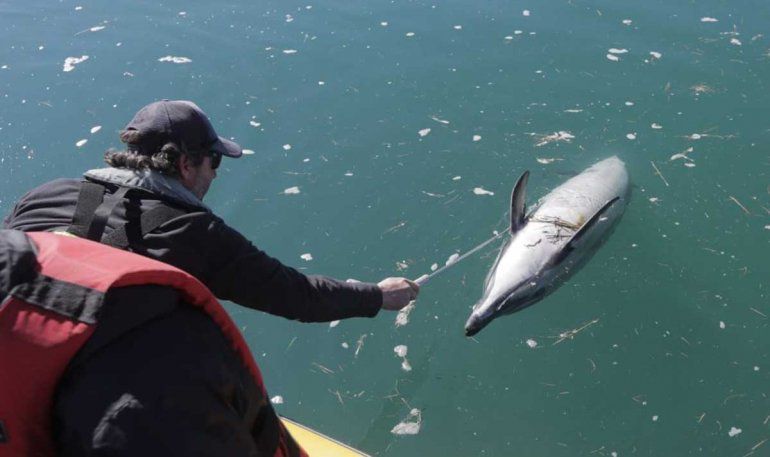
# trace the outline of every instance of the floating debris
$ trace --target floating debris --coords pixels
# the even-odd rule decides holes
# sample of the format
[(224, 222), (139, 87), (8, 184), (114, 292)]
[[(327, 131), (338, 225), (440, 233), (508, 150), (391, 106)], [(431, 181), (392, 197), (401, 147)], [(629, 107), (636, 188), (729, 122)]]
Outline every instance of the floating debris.
[(178, 64), (185, 64), (193, 62), (190, 58), (181, 56), (175, 56), (167, 55), (169, 56), (165, 56), (158, 59), (159, 62), (168, 62)]
[(299, 257), (303, 260), (308, 261), (312, 261), (313, 259), (313, 258), (312, 254), (308, 253), (304, 253)]
[(462, 177), (460, 176), (455, 176), (451, 179), (454, 181), (458, 181), (462, 179)]
[(288, 151), (292, 149), (292, 146), (289, 144), (285, 144), (281, 147), (286, 151)]
[(406, 356), (408, 352), (408, 347), (405, 345), (398, 345), (394, 347), (394, 352), (400, 357), (406, 357)]
[(285, 54), (289, 55), (296, 54), (298, 51), (294, 49), (286, 49), (282, 51)]
[(688, 137), (686, 137), (692, 140), (698, 140), (702, 138), (702, 135), (697, 133), (693, 133)]
[(527, 345), (531, 348), (536, 348), (538, 344), (534, 339), (528, 339), (526, 342)]
[(67, 57), (64, 62), (63, 67), (63, 72), (69, 72), (75, 69), (75, 65), (79, 64), (89, 59), (90, 56), (84, 55), (80, 57)]
[(395, 322), (395, 327), (399, 327), (407, 325), (409, 322), (409, 316), (412, 311), (415, 307), (415, 303), (410, 303), (399, 311), (396, 317)]
[(414, 32), (407, 32), (405, 35), (406, 37), (410, 38), (416, 35), (415, 34)]
[(538, 142), (534, 145), (537, 147), (543, 146), (553, 142), (561, 142), (561, 141), (569, 143), (575, 138), (570, 132), (566, 131), (559, 131), (553, 133), (549, 135), (537, 135)]
[(257, 128), (261, 126), (261, 124), (262, 123), (251, 120), (253, 121), (249, 121), (249, 124), (253, 127)]
[(453, 254), (449, 256), (445, 263), (446, 266), (448, 266), (454, 263), (459, 259), (460, 255), (457, 253), (453, 253)]
[(652, 123), (654, 124), (651, 124), (651, 128), (657, 130), (659, 130), (663, 128), (662, 125), (656, 123)]
[(729, 437), (734, 437), (741, 433), (742, 433), (742, 429), (738, 428), (737, 428), (733, 426), (729, 431), (728, 434)]
[(435, 116), (431, 116), (431, 119), (442, 124), (447, 125), (451, 123), (447, 120), (444, 120), (439, 118)]
[(93, 134), (94, 134), (101, 130), (102, 126), (99, 125), (95, 125), (97, 126), (93, 126), (90, 130), (90, 133)]
[(438, 265), (437, 263), (433, 263), (430, 268), (432, 272), (433, 271), (436, 271), (438, 269)]
[(415, 435), (419, 433), (421, 426), (421, 412), (418, 408), (413, 408), (405, 419), (394, 427), (390, 432), (396, 435)]
[(82, 139), (76, 142), (76, 147), (80, 148), (81, 147), (85, 145), (88, 141), (87, 139)]
[(688, 154), (692, 152), (693, 152), (694, 148), (690, 147), (685, 150), (679, 153), (674, 154), (670, 157), (670, 161), (672, 161), (682, 159), (693, 161), (686, 155)]
[(735, 38), (731, 38), (730, 43), (737, 46), (741, 46), (742, 44), (742, 43), (739, 39)]
[(635, 140), (637, 137), (636, 132), (634, 132), (626, 134), (626, 138), (629, 140)]
[(388, 22), (384, 21), (380, 22), (380, 24), (382, 27), (386, 27), (388, 26)]
[(420, 130), (419, 129), (418, 133), (420, 137), (424, 137), (428, 135), (431, 131), (431, 129), (429, 128), (425, 128)]
[(567, 109), (563, 111), (566, 113), (580, 113), (584, 111), (581, 109)]
[(347, 342), (343, 342), (342, 344), (341, 342), (341, 347), (345, 349), (348, 349), (349, 348), (349, 344)]
[(627, 106), (634, 106), (635, 103), (631, 101), (626, 101), (624, 104)]
[(522, 13), (523, 16), (528, 17), (531, 15), (531, 14), (530, 10), (523, 10)]
[(270, 400), (272, 404), (279, 405), (284, 403), (284, 400), (282, 396), (278, 395), (275, 396), (270, 399)]
[(611, 48), (607, 51), (611, 54), (624, 54), (628, 53), (628, 50), (624, 48)]
[(462, 26), (460, 25), (455, 25), (453, 28), (456, 30), (462, 30)]
[(490, 195), (491, 197), (495, 193), (484, 189), (480, 187), (477, 187), (473, 189), (473, 193), (477, 195)]
[(93, 32), (97, 32), (105, 29), (107, 27), (105, 26), (95, 26), (88, 29), (88, 31)]
[(479, 135), (473, 135), (472, 140), (473, 142), (477, 142), (481, 140), (483, 138)]
[(719, 324), (720, 329), (724, 329), (726, 328), (726, 324), (722, 321), (720, 321)]
[(287, 195), (298, 194), (300, 193), (300, 190), (298, 186), (294, 186), (284, 190), (283, 193)]
[(662, 56), (663, 55), (659, 52), (654, 51), (650, 51), (650, 55), (651, 55), (653, 59), (660, 59)]
[(558, 158), (536, 158), (536, 160), (538, 163), (545, 164), (550, 164), (556, 161), (560, 161), (564, 159)]
[(362, 334), (360, 338), (357, 340), (356, 345), (356, 349), (354, 355), (356, 357), (358, 356), (360, 351), (363, 347), (365, 338), (367, 337), (367, 334)]
[(622, 22), (623, 24), (628, 26), (632, 24), (632, 20), (630, 19), (626, 19), (622, 20)]
[(713, 23), (718, 22), (718, 19), (710, 17), (703, 17), (699, 20), (702, 22), (707, 23)]
[(619, 57), (617, 55), (613, 54), (607, 54), (606, 57), (608, 60), (615, 61), (619, 61)]
[(657, 422), (659, 418), (659, 416), (657, 415), (653, 415), (652, 417), (652, 421), (655, 422)]

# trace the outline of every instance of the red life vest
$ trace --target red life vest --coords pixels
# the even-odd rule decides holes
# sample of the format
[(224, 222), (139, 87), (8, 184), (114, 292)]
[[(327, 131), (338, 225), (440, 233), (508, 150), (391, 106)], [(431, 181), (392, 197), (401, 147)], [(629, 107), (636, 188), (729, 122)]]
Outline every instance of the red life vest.
[[(210, 291), (194, 277), (183, 271), (160, 262), (84, 239), (47, 233), (28, 233), (36, 248), (37, 271), (33, 279), (14, 286), (0, 308), (0, 455), (26, 457), (56, 455), (52, 432), (52, 412), (55, 389), (69, 363), (94, 332), (97, 324), (96, 315), (107, 291), (113, 288), (138, 285), (162, 285), (178, 289), (185, 302), (200, 309), (218, 325), (253, 377), (264, 398), (268, 398), (260, 371), (238, 329)], [(299, 447), (279, 421), (276, 457), (306, 457), (305, 452)]]

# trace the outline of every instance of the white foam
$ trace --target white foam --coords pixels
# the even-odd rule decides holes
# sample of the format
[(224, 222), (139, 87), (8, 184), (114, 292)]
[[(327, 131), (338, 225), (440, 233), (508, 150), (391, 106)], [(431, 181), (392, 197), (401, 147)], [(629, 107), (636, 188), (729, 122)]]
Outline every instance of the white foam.
[(67, 57), (64, 62), (63, 67), (63, 72), (69, 72), (75, 69), (75, 65), (79, 64), (89, 59), (90, 56), (84, 55), (80, 57)]
[(490, 196), (494, 195), (494, 192), (489, 191), (480, 187), (476, 187), (473, 189), (473, 193), (476, 195), (490, 195)]
[(192, 61), (190, 58), (181, 56), (175, 56), (167, 55), (169, 56), (165, 56), (158, 59), (159, 62), (168, 62), (178, 64), (182, 64), (191, 63)]
[(391, 433), (398, 435), (415, 435), (419, 433), (421, 426), (421, 412), (418, 408), (413, 408), (405, 419), (392, 428)]
[(742, 43), (739, 39), (735, 38), (731, 38), (730, 43), (737, 46), (741, 46), (742, 44)]

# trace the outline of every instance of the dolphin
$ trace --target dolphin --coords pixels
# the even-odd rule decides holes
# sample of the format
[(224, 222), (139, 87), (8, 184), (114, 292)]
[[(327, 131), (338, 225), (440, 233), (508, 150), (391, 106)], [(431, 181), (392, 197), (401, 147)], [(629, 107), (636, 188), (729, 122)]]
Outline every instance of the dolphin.
[(465, 325), (465, 336), (473, 336), (499, 316), (519, 311), (537, 302), (556, 289), (587, 261), (605, 239), (623, 213), (629, 196), (629, 177), (624, 163), (615, 155), (595, 164), (556, 188), (542, 198), (530, 213), (526, 214), (525, 193), (529, 172), (525, 170), (512, 190), (510, 233), (486, 279), (482, 298), (474, 305), (473, 310)]

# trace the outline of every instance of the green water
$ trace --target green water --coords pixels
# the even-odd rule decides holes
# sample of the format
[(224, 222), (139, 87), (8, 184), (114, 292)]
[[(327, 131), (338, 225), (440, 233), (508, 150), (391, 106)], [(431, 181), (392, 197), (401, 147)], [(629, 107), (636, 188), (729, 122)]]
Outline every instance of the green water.
[[(533, 200), (594, 162), (616, 153), (626, 163), (634, 186), (632, 199), (616, 231), (590, 262), (562, 288), (528, 310), (496, 321), (473, 340), (463, 337), (463, 326), (497, 251), (492, 247), (448, 270), (424, 288), (408, 325), (396, 329), (393, 313), (329, 325), (295, 323), (228, 305), (262, 368), (271, 395), (282, 395), (279, 411), (376, 456), (592, 456), (770, 455), (769, 344), (770, 127), (768, 113), (770, 70), (770, 4), (762, 1), (537, 1), (233, 2), (0, 2), (0, 209), (6, 214), (17, 198), (33, 185), (99, 166), (103, 150), (118, 146), (117, 133), (140, 106), (159, 98), (193, 99), (208, 112), (218, 130), (256, 152), (237, 161), (226, 160), (207, 199), (216, 212), (269, 253), (307, 272), (373, 281), (392, 275), (417, 277), (504, 228), (510, 188), (523, 170), (531, 170), (529, 193)], [(413, 408), (421, 409), (422, 427), (416, 436), (396, 436), (390, 432)], [(412, 371), (404, 371), (393, 347), (406, 344)], [(66, 57), (90, 57), (65, 73)], [(539, 144), (559, 130), (575, 138)], [(188, 63), (160, 62), (166, 56), (187, 57)], [(495, 195), (474, 195), (477, 186)], [(692, 147), (686, 158), (669, 158)], [(300, 194), (283, 194), (296, 185)]]

